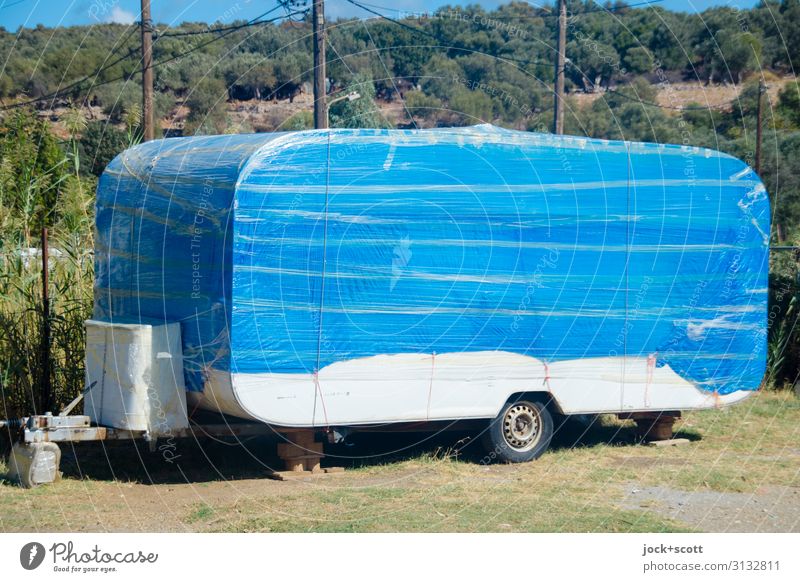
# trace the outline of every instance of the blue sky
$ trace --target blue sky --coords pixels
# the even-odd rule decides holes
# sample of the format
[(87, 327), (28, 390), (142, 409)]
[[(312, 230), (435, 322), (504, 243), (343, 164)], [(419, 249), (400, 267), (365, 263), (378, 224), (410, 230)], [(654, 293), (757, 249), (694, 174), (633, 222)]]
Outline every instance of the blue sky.
[[(100, 22), (112, 22), (129, 23), (138, 19), (140, 1), (136, 0), (0, 0), (0, 25), (9, 30), (15, 30), (21, 25), (32, 27), (38, 24), (49, 26), (85, 25)], [(176, 25), (183, 21), (228, 22), (233, 20), (254, 18), (276, 4), (274, 0), (151, 0), (154, 21), (163, 24)], [(505, 2), (497, 0), (449, 0), (364, 0), (370, 4), (394, 8), (396, 14), (397, 10), (417, 12), (432, 9), (445, 4), (460, 5), (479, 3), (485, 7), (492, 8)], [(716, 5), (747, 7), (753, 6), (758, 0), (664, 0), (659, 4), (667, 9), (695, 12)], [(343, 0), (326, 0), (326, 11), (330, 18), (341, 16), (371, 16)], [(552, 0), (541, 0), (539, 4), (552, 4)], [(380, 10), (388, 15), (392, 13), (388, 10)], [(536, 0), (528, 0), (533, 4), (537, 4)], [(632, 3), (642, 0), (628, 0)]]

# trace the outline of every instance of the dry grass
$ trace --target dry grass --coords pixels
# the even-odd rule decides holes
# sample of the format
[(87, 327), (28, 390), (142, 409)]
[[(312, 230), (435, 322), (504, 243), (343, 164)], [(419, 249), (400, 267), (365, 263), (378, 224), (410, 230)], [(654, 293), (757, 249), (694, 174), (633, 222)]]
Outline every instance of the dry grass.
[[(713, 109), (730, 109), (727, 105), (738, 96), (744, 85), (722, 84), (707, 84), (695, 81), (696, 82), (675, 82), (662, 87), (657, 87), (657, 95), (656, 100), (659, 105), (672, 108), (683, 108), (696, 105)], [(766, 72), (767, 92), (770, 102), (774, 107), (778, 100), (778, 95), (785, 85), (797, 82), (796, 78), (790, 76), (778, 77)], [(578, 108), (588, 107), (603, 95), (602, 90), (595, 93), (583, 93), (577, 92), (570, 95)], [(725, 107), (718, 106), (726, 103)]]

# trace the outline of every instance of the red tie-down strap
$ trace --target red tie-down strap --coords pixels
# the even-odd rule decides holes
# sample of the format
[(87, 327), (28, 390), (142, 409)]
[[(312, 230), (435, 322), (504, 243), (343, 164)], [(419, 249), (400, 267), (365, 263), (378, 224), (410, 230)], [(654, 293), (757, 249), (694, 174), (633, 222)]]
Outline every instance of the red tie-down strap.
[(649, 392), (651, 385), (653, 381), (655, 365), (657, 360), (656, 354), (654, 353), (647, 356), (646, 367), (646, 384), (644, 398), (644, 403), (645, 407), (649, 407)]
[(544, 373), (543, 385), (547, 386), (548, 391), (551, 391), (549, 381), (550, 383), (550, 378), (549, 367), (547, 362), (543, 362), (545, 375)]

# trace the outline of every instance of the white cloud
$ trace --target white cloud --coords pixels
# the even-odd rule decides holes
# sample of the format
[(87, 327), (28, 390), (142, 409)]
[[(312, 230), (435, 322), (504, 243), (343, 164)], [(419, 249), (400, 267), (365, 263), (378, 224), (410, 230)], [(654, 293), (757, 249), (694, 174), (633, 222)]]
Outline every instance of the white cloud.
[(121, 24), (132, 24), (135, 22), (136, 18), (132, 12), (125, 10), (117, 5), (112, 8), (110, 14), (107, 16), (106, 21), (109, 22)]

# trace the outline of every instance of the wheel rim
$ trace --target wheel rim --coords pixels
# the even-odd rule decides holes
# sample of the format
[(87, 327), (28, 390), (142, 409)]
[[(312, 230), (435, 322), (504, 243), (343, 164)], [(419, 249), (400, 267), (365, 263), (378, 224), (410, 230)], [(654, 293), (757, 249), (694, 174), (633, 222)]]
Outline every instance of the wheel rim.
[(526, 452), (534, 448), (541, 438), (541, 415), (535, 407), (527, 403), (519, 403), (511, 406), (506, 412), (503, 419), (503, 434), (506, 444), (515, 451)]

